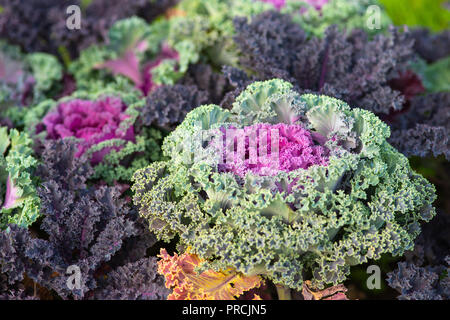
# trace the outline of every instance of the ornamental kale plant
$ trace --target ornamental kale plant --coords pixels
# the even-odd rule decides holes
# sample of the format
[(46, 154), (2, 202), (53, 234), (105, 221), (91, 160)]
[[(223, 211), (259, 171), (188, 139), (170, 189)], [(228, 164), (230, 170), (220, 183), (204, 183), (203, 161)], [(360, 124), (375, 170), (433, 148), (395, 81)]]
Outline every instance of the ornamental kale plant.
[(50, 0), (33, 0), (25, 2), (18, 0), (1, 0), (0, 5), (3, 9), (0, 15), (0, 33), (1, 37), (21, 46), (27, 52), (31, 52), (44, 51), (52, 53), (56, 52), (55, 44), (50, 41), (49, 36), (49, 31), (51, 24), (49, 17), (54, 11), (59, 12), (64, 19), (64, 11), (71, 2), (67, 0), (60, 1)]
[(406, 252), (402, 261), (397, 264), (397, 268), (387, 274), (387, 284), (401, 294), (396, 298), (402, 300), (441, 300), (450, 298), (450, 257), (448, 254), (450, 251), (450, 239), (448, 236), (448, 229), (450, 226), (450, 216), (442, 210), (438, 210), (436, 217), (429, 223), (423, 226), (422, 231), (415, 243), (414, 250)]
[[(93, 44), (104, 41), (109, 28), (118, 20), (133, 16), (137, 16), (150, 22), (159, 15), (163, 14), (169, 7), (175, 4), (177, 0), (127, 0), (125, 6), (123, 0), (94, 0), (90, 1), (70, 0), (30, 0), (26, 1), (14, 0), (1, 0), (0, 5), (3, 9), (0, 15), (0, 37), (20, 46), (27, 52), (47, 52), (53, 54), (59, 53), (66, 62), (77, 57), (81, 51)], [(81, 29), (75, 32), (67, 28), (66, 23), (67, 16), (66, 10), (69, 5), (78, 5), (82, 10)]]
[(23, 126), (26, 113), (29, 105), (38, 103), (43, 100), (57, 95), (66, 89), (63, 82), (63, 68), (54, 56), (43, 53), (37, 53), (23, 54), (18, 47), (10, 45), (3, 41), (0, 41), (0, 122), (10, 127)]
[[(161, 57), (157, 57), (161, 49), (159, 42), (149, 38), (150, 29), (148, 24), (142, 19), (133, 16), (132, 18), (121, 20), (115, 23), (108, 32), (108, 40), (106, 44), (94, 44), (82, 52), (78, 60), (74, 61), (70, 66), (70, 70), (76, 80), (78, 89), (94, 92), (105, 87), (109, 84), (120, 82), (123, 88), (123, 82), (133, 86), (145, 95), (154, 87), (151, 74), (151, 69), (161, 61), (167, 54), (162, 53)], [(176, 52), (170, 52), (167, 57), (175, 56)], [(146, 60), (151, 61), (144, 66)]]
[(446, 260), (446, 266), (443, 265), (438, 267), (421, 267), (411, 263), (405, 262), (400, 262), (397, 269), (389, 274), (389, 276), (387, 280), (390, 286), (397, 290), (401, 295), (396, 299), (403, 300), (448, 300), (450, 297), (450, 277), (448, 276), (450, 269), (450, 256), (448, 256)]
[(326, 29), (332, 25), (337, 25), (340, 29), (344, 29), (350, 31), (354, 29), (361, 29), (370, 34), (376, 34), (385, 31), (391, 22), (379, 1), (375, 0), (259, 0), (262, 1), (272, 3), (275, 7), (283, 13), (291, 14), (294, 21), (300, 25), (308, 34), (321, 37), (324, 33)]
[[(121, 123), (132, 117), (124, 113), (127, 107), (119, 98), (113, 97), (106, 97), (96, 101), (76, 99), (65, 102), (61, 102), (53, 112), (49, 112), (43, 119), (43, 123), (46, 128), (47, 134), (47, 139), (62, 139), (68, 137), (74, 137), (81, 140), (76, 156), (80, 156), (93, 146), (107, 140), (120, 139), (126, 141), (135, 142), (134, 128), (128, 125), (128, 129), (120, 128)], [(106, 154), (110, 152), (111, 147), (107, 147), (92, 154), (91, 163), (94, 165), (100, 163)]]
[(227, 77), (224, 74), (214, 71), (211, 66), (203, 64), (196, 64), (190, 66), (186, 74), (180, 80), (176, 85), (161, 85), (154, 89), (146, 98), (145, 106), (138, 109), (139, 113), (138, 121), (144, 126), (154, 126), (166, 132), (173, 130), (179, 124), (183, 121), (187, 113), (196, 107), (208, 103), (220, 103), (234, 88)]
[(234, 32), (234, 27), (231, 20), (236, 16), (249, 18), (265, 11), (273, 9), (273, 5), (251, 0), (182, 0), (175, 8), (175, 14), (167, 20), (155, 21), (151, 27), (160, 31), (169, 46), (177, 51), (179, 55), (178, 68), (178, 73), (171, 76), (163, 71), (170, 67), (169, 62), (156, 68), (155, 73), (165, 75), (166, 79), (160, 76), (162, 83), (170, 84), (186, 72), (190, 64), (194, 64), (199, 62), (208, 63), (214, 66), (229, 65), (236, 65), (238, 53), (232, 39)]
[[(87, 299), (97, 296), (103, 299), (111, 299), (122, 297), (148, 299), (161, 299), (166, 297), (168, 292), (163, 286), (161, 277), (157, 275), (156, 258), (145, 258), (146, 249), (155, 243), (154, 237), (149, 237), (142, 232), (142, 227), (136, 213), (125, 198), (121, 197), (120, 186), (115, 187), (87, 185), (93, 171), (85, 156), (77, 157), (77, 146), (71, 141), (63, 140), (51, 141), (45, 143), (42, 159), (44, 163), (37, 169), (37, 174), (43, 182), (37, 191), (41, 202), (41, 212), (44, 217), (39, 228), (48, 236), (42, 237), (33, 236), (29, 230), (12, 224), (6, 231), (0, 233), (0, 272), (8, 274), (7, 281), (12, 284), (22, 281), (26, 275), (39, 285), (52, 290), (61, 298)], [(71, 289), (67, 285), (66, 272), (70, 266), (75, 266), (81, 271), (80, 287)], [(134, 249), (129, 249), (130, 244)]]
[(36, 191), (33, 180), (33, 176), (37, 161), (33, 156), (31, 147), (32, 141), (27, 134), (18, 131), (14, 129), (9, 130), (5, 127), (0, 127), (0, 229), (5, 229), (8, 224), (16, 224), (25, 227), (29, 226), (38, 218), (39, 214), (40, 201), (36, 194)]
[(417, 28), (412, 31), (415, 41), (415, 50), (420, 56), (422, 58), (431, 63), (443, 58), (447, 57), (450, 53), (450, 31), (446, 30), (439, 33), (430, 33), (429, 29), (423, 28)]
[[(119, 74), (124, 76), (131, 80), (134, 84), (144, 95), (148, 95), (149, 92), (156, 87), (153, 78), (152, 70), (157, 67), (166, 60), (177, 61), (178, 57), (178, 53), (166, 45), (162, 45), (155, 57), (141, 65), (138, 55), (140, 53), (145, 53), (146, 50), (156, 51), (159, 49), (149, 48), (152, 39), (145, 39), (150, 31), (150, 27), (142, 20), (134, 18), (118, 21), (111, 29), (109, 33), (110, 42), (109, 47), (114, 49), (120, 56), (116, 59), (111, 59), (95, 66), (98, 70), (105, 68), (110, 70), (115, 74)], [(171, 68), (175, 73), (175, 66)], [(144, 56), (141, 60), (146, 60)]]
[(338, 284), (345, 280), (351, 266), (378, 259), (384, 252), (397, 256), (412, 248), (416, 237), (420, 232), (420, 221), (429, 221), (435, 214), (432, 204), (436, 197), (434, 187), (411, 169), (407, 158), (393, 148), (387, 141), (390, 134), (389, 127), (372, 113), (363, 109), (351, 108), (343, 101), (322, 95), (297, 93), (291, 84), (279, 79), (252, 83), (237, 97), (230, 111), (215, 105), (204, 105), (191, 111), (181, 125), (164, 140), (163, 151), (168, 160), (154, 163), (136, 172), (133, 178), (133, 201), (159, 239), (167, 241), (177, 236), (182, 247), (187, 247), (205, 261), (198, 272), (210, 269), (217, 271), (232, 268), (246, 276), (260, 275), (283, 287), (301, 290), (304, 279), (310, 279), (313, 286), (320, 289), (327, 284)]
[(28, 114), (28, 127), (35, 134), (37, 141), (67, 139), (71, 138), (77, 141), (77, 157), (86, 156), (95, 170), (94, 178), (101, 178), (110, 183), (114, 181), (128, 181), (134, 171), (146, 165), (150, 162), (159, 159), (159, 141), (162, 137), (162, 133), (156, 129), (148, 126), (136, 125), (136, 121), (139, 115), (138, 109), (144, 107), (146, 101), (140, 98), (135, 91), (124, 93), (113, 88), (105, 88), (104, 90), (93, 93), (78, 91), (57, 101), (47, 100), (34, 107)]
[(80, 58), (70, 66), (80, 88), (84, 89), (99, 85), (97, 81), (112, 81), (103, 70), (108, 69), (115, 74), (122, 75), (129, 79), (146, 95), (154, 88), (162, 84), (174, 84), (187, 72), (190, 65), (202, 62), (206, 62), (216, 66), (227, 64), (234, 65), (237, 61), (237, 53), (232, 38), (234, 31), (232, 20), (235, 16), (249, 17), (274, 7), (254, 0), (183, 0), (165, 17), (161, 17), (149, 24), (142, 19), (134, 17), (118, 21), (109, 29), (107, 45), (94, 45), (82, 52)]

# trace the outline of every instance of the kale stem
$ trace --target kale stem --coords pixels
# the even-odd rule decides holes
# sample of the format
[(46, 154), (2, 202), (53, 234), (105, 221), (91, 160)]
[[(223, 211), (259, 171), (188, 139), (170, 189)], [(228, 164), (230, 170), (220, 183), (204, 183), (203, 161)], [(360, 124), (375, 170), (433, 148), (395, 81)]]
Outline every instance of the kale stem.
[(292, 300), (291, 295), (290, 288), (287, 287), (283, 285), (277, 284), (276, 283), (276, 288), (279, 300)]

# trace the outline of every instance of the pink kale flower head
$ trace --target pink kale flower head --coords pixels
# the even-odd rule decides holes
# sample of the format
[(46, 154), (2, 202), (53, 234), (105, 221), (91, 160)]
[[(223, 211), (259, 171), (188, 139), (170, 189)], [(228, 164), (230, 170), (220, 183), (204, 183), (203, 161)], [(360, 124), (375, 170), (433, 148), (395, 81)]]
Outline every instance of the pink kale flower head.
[(281, 171), (289, 172), (298, 169), (307, 169), (313, 165), (328, 165), (327, 150), (314, 142), (310, 132), (299, 125), (288, 125), (283, 123), (274, 125), (268, 124), (257, 124), (240, 129), (236, 129), (230, 128), (225, 130), (224, 157), (224, 163), (218, 166), (220, 171), (232, 172), (240, 176), (245, 176), (246, 173), (251, 172), (258, 175), (267, 176), (272, 176)]
[[(47, 139), (62, 139), (68, 137), (74, 137), (81, 140), (76, 156), (79, 157), (85, 153), (88, 149), (97, 144), (104, 141), (114, 139), (121, 139), (127, 141), (135, 141), (134, 128), (131, 126), (124, 128), (120, 126), (122, 122), (131, 117), (124, 113), (126, 106), (119, 98), (113, 97), (107, 97), (97, 101), (76, 99), (66, 102), (60, 103), (55, 111), (46, 115), (43, 121), (47, 131)], [(105, 155), (109, 153), (113, 148), (117, 150), (117, 147), (109, 147), (96, 152), (92, 154), (91, 163), (94, 165), (100, 163)]]

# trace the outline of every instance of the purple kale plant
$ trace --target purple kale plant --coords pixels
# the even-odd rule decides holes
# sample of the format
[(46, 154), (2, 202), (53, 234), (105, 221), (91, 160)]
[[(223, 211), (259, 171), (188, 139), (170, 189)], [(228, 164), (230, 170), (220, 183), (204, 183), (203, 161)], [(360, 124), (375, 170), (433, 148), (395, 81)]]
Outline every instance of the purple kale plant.
[[(55, 292), (61, 298), (87, 299), (93, 297), (96, 291), (104, 290), (98, 280), (108, 272), (108, 268), (119, 266), (131, 270), (128, 274), (117, 271), (112, 277), (108, 285), (115, 286), (122, 291), (121, 284), (127, 283), (136, 296), (140, 295), (137, 291), (142, 288), (142, 295), (149, 294), (148, 298), (155, 299), (165, 297), (166, 289), (158, 284), (162, 281), (156, 275), (156, 268), (141, 269), (141, 277), (131, 271), (138, 260), (145, 259), (145, 250), (134, 251), (133, 257), (123, 258), (125, 253), (121, 251), (123, 245), (134, 238), (142, 235), (142, 227), (139, 227), (138, 218), (129, 201), (121, 197), (120, 187), (114, 187), (89, 185), (88, 179), (92, 174), (92, 169), (85, 157), (76, 157), (77, 146), (69, 140), (46, 141), (42, 156), (43, 164), (38, 170), (38, 176), (43, 181), (38, 191), (41, 202), (41, 212), (44, 217), (40, 225), (40, 232), (46, 236), (32, 237), (27, 230), (12, 226), (0, 235), (8, 241), (1, 241), (3, 247), (0, 261), (1, 271), (6, 274), (10, 283), (23, 280), (24, 274), (40, 285)], [(80, 287), (70, 288), (67, 284), (67, 272), (71, 266), (80, 272)], [(149, 245), (154, 244), (154, 238), (143, 239)], [(127, 296), (128, 292), (124, 288), (121, 297)], [(141, 287), (136, 286), (132, 281), (138, 282)], [(147, 266), (155, 262), (150, 260)]]
[[(208, 95), (208, 102), (218, 104), (232, 91), (236, 88), (237, 84), (232, 83), (232, 79), (225, 73), (216, 71), (209, 65), (200, 63), (198, 64), (194, 64), (189, 67), (186, 74), (179, 80), (178, 84), (192, 86), (196, 86), (198, 90), (206, 92)], [(229, 68), (233, 70), (238, 70), (233, 68)]]
[(445, 265), (433, 267), (428, 266), (424, 267), (421, 267), (409, 262), (402, 262), (398, 263), (398, 268), (389, 274), (387, 279), (389, 286), (397, 290), (400, 294), (396, 299), (403, 300), (446, 300), (450, 299), (450, 278), (449, 274), (450, 268), (450, 256), (447, 256)]
[(55, 53), (57, 49), (56, 44), (51, 41), (49, 36), (52, 23), (50, 19), (50, 15), (54, 14), (59, 16), (61, 20), (65, 20), (67, 16), (64, 11), (70, 4), (80, 4), (77, 2), (66, 0), (61, 1), (57, 0), (32, 0), (24, 2), (19, 0), (1, 0), (0, 4), (4, 11), (0, 15), (0, 36), (10, 41), (15, 44), (19, 45), (27, 52), (48, 52)]
[(387, 283), (401, 294), (396, 299), (407, 300), (446, 300), (450, 299), (450, 239), (448, 236), (448, 229), (450, 226), (450, 216), (446, 211), (439, 210), (437, 216), (429, 223), (423, 225), (421, 233), (415, 242), (414, 250), (406, 252), (404, 261), (398, 263), (397, 268), (388, 274)]
[(187, 113), (195, 108), (208, 103), (219, 103), (232, 93), (238, 85), (232, 83), (231, 79), (228, 75), (214, 71), (210, 65), (204, 64), (195, 64), (190, 66), (186, 74), (174, 85), (161, 85), (154, 89), (146, 98), (146, 103), (139, 111), (139, 121), (140, 125), (149, 126), (155, 126), (167, 130), (172, 129), (183, 121)]
[(414, 49), (420, 57), (430, 63), (436, 62), (438, 60), (450, 56), (450, 31), (446, 30), (439, 33), (431, 33), (429, 29), (423, 28), (418, 28), (411, 31), (415, 40)]
[(414, 41), (405, 34), (392, 30), (391, 36), (378, 35), (372, 40), (361, 30), (355, 30), (349, 35), (340, 31), (335, 27), (330, 27), (325, 33), (323, 39), (313, 37), (309, 39), (301, 28), (290, 20), (290, 16), (274, 12), (266, 12), (249, 22), (243, 18), (235, 18), (235, 26), (237, 33), (235, 40), (243, 53), (241, 61), (243, 67), (254, 72), (261, 79), (281, 78), (290, 81), (303, 91), (309, 91), (332, 96), (342, 99), (353, 106), (362, 106), (372, 112), (389, 114), (393, 110), (400, 110), (403, 105), (404, 99), (399, 92), (391, 89), (388, 82), (397, 76), (399, 72), (406, 70), (413, 55), (412, 46)]
[(450, 117), (450, 92), (440, 92), (414, 97), (410, 102), (409, 112), (403, 113), (395, 118), (395, 121), (390, 122), (392, 130), (390, 141), (393, 145), (403, 153), (408, 156), (414, 155), (423, 157), (444, 155), (446, 159), (450, 159), (450, 141), (449, 137), (450, 129), (450, 123), (448, 120)]
[(143, 124), (147, 126), (155, 125), (163, 128), (172, 127), (182, 122), (187, 113), (193, 109), (209, 101), (207, 92), (200, 90), (194, 85), (191, 86), (178, 84), (173, 86), (164, 85), (156, 89), (146, 100), (146, 104), (142, 109), (140, 114)]
[[(27, 52), (34, 52), (39, 51), (43, 52), (68, 54), (69, 58), (76, 58), (82, 50), (95, 43), (105, 41), (108, 30), (114, 22), (135, 15), (150, 21), (162, 14), (169, 8), (176, 4), (177, 0), (158, 0), (154, 1), (140, 0), (94, 0), (84, 8), (81, 1), (77, 0), (72, 1), (64, 0), (32, 0), (28, 1), (12, 0), (1, 0), (0, 5), (4, 8), (0, 18), (0, 36), (20, 46)], [(81, 29), (77, 30), (69, 30), (66, 25), (67, 14), (66, 9), (71, 5), (79, 5), (82, 9)]]
[[(29, 244), (26, 253), (29, 258), (34, 259), (58, 274), (58, 276), (48, 279), (34, 279), (38, 282), (44, 280), (44, 285), (53, 289), (63, 298), (72, 295), (77, 298), (83, 298), (88, 291), (96, 288), (94, 273), (103, 263), (109, 261), (114, 254), (119, 250), (124, 240), (134, 234), (135, 230), (131, 216), (130, 210), (125, 201), (119, 198), (120, 194), (119, 189), (112, 187), (102, 187), (94, 189), (86, 185), (87, 179), (93, 172), (85, 158), (76, 157), (76, 147), (68, 142), (63, 140), (47, 143), (42, 158), (44, 163), (38, 173), (43, 182), (38, 191), (42, 204), (41, 214), (45, 215), (40, 228), (49, 235), (48, 240), (36, 239)], [(66, 271), (71, 265), (75, 265), (81, 270), (82, 278), (81, 287), (72, 291), (67, 287), (65, 277)]]
[(143, 258), (135, 262), (129, 263), (116, 269), (108, 274), (107, 279), (104, 283), (101, 290), (97, 290), (95, 294), (95, 299), (108, 300), (164, 300), (170, 292), (165, 286), (164, 282), (164, 278), (157, 274), (157, 257), (150, 257), (148, 258)]
[(26, 270), (38, 273), (42, 271), (39, 265), (32, 262), (26, 258), (24, 254), (27, 244), (31, 241), (31, 237), (27, 229), (18, 226), (13, 224), (5, 231), (0, 232), (0, 300), (31, 300), (37, 298), (23, 285), (24, 275)]

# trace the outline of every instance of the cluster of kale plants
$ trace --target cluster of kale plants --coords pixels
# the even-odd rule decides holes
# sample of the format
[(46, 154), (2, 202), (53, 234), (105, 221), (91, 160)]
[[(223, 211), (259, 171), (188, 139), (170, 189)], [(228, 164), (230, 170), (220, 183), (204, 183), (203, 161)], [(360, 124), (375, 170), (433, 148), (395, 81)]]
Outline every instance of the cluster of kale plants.
[[(449, 239), (450, 145), (449, 30), (434, 34), (425, 28), (395, 27), (378, 0), (153, 0), (30, 1), (0, 0), (0, 299), (347, 299), (359, 296), (345, 287), (354, 282), (352, 270), (390, 258), (393, 262), (384, 280), (399, 299), (449, 299), (450, 244)], [(82, 20), (81, 30), (66, 29), (67, 5), (81, 6)], [(377, 28), (367, 23), (376, 5)]]

